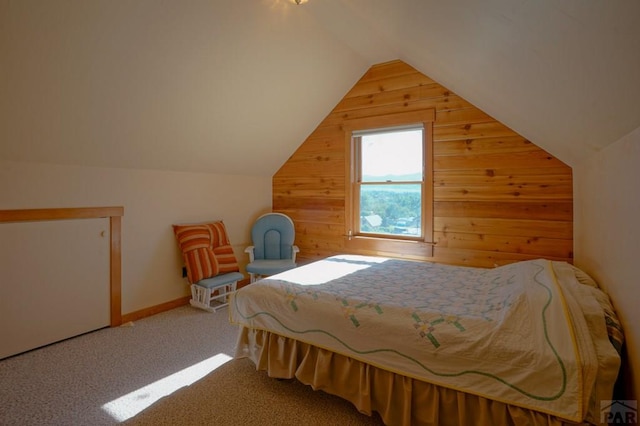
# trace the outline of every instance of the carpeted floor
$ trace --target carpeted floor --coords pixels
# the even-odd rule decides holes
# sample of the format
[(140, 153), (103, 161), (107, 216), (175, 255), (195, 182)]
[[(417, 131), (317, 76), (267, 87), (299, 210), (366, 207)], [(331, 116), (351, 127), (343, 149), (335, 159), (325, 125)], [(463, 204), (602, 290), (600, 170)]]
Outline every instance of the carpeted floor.
[[(245, 359), (231, 361), (216, 370), (203, 379), (158, 402), (125, 424), (132, 425), (283, 425), (381, 425), (382, 423), (377, 416), (369, 417), (358, 412), (349, 402), (320, 391), (315, 391), (295, 380), (278, 380), (270, 378), (263, 372), (257, 372), (252, 362)], [(210, 392), (213, 387), (217, 392)]]
[(294, 380), (275, 380), (256, 370), (249, 360), (233, 360), (237, 328), (228, 323), (227, 310), (210, 313), (185, 306), (116, 328), (106, 328), (0, 361), (0, 425), (110, 425), (123, 423), (133, 425), (382, 425), (377, 414), (372, 417), (361, 414), (349, 403), (341, 399), (310, 388)]

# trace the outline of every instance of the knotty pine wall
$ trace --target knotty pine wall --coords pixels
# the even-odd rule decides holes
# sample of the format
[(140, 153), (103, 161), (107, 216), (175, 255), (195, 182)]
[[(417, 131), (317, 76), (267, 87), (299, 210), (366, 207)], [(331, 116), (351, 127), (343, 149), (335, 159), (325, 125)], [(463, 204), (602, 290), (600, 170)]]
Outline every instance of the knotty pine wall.
[(573, 262), (573, 201), (571, 168), (449, 90), (399, 60), (372, 66), (273, 177), (273, 210), (287, 214), (294, 220), (296, 228), (296, 244), (302, 249), (298, 257), (303, 262), (350, 251), (345, 250), (345, 135), (342, 127), (344, 120), (412, 110), (436, 109), (436, 120), (434, 126), (434, 250), (433, 257), (423, 259), (453, 264), (488, 267), (542, 257)]

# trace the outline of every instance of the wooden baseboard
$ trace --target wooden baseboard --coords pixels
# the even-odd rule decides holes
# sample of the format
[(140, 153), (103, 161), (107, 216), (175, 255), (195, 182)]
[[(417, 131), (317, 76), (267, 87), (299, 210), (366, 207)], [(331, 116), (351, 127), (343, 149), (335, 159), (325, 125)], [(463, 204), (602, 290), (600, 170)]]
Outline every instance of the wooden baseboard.
[[(146, 308), (130, 313), (122, 315), (121, 322), (123, 324), (134, 321), (166, 311), (182, 306), (188, 305), (191, 298), (191, 296), (186, 296), (181, 298), (158, 305)], [(239, 289), (249, 284), (250, 280), (247, 278), (238, 281), (237, 288)]]
[(130, 313), (122, 315), (122, 323), (124, 324), (128, 322), (136, 321), (146, 317), (150, 316), (166, 311), (182, 306), (189, 304), (189, 300), (191, 299), (191, 296), (185, 296), (185, 297), (150, 307)]
[(251, 283), (249, 278), (245, 278), (245, 279), (238, 281), (237, 285), (237, 289), (239, 289)]

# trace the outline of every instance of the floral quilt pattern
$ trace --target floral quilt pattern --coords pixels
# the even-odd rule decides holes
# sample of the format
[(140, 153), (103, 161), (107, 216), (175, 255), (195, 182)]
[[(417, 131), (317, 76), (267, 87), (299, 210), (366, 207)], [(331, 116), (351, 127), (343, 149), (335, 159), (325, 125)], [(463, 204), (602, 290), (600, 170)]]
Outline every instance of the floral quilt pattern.
[(523, 262), (492, 269), (461, 267), (425, 262), (347, 255), (327, 258), (259, 281), (240, 290), (233, 296), (230, 313), (232, 322), (245, 326), (269, 331), (318, 346), (403, 375), (540, 411), (571, 420), (581, 419), (584, 397), (583, 386), (587, 386), (591, 376), (582, 373), (582, 360), (577, 356), (579, 336), (588, 332), (575, 328), (580, 314), (568, 312), (577, 303), (567, 302), (553, 272), (551, 262), (542, 260)]

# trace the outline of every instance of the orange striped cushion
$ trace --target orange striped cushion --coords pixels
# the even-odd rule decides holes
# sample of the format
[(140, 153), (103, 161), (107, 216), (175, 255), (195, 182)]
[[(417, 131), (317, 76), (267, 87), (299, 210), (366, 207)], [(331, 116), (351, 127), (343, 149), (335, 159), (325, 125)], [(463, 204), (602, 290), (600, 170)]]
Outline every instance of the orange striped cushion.
[(203, 279), (212, 277), (222, 273), (239, 271), (238, 264), (228, 239), (225, 227), (221, 221), (210, 223), (186, 225), (173, 225), (173, 230), (181, 250), (187, 271), (187, 278), (190, 283), (196, 283)]
[(213, 244), (213, 251), (219, 266), (219, 273), (235, 272), (239, 271), (239, 266), (228, 237), (224, 223), (222, 221), (219, 221), (208, 224), (214, 231), (213, 234), (215, 237)]

